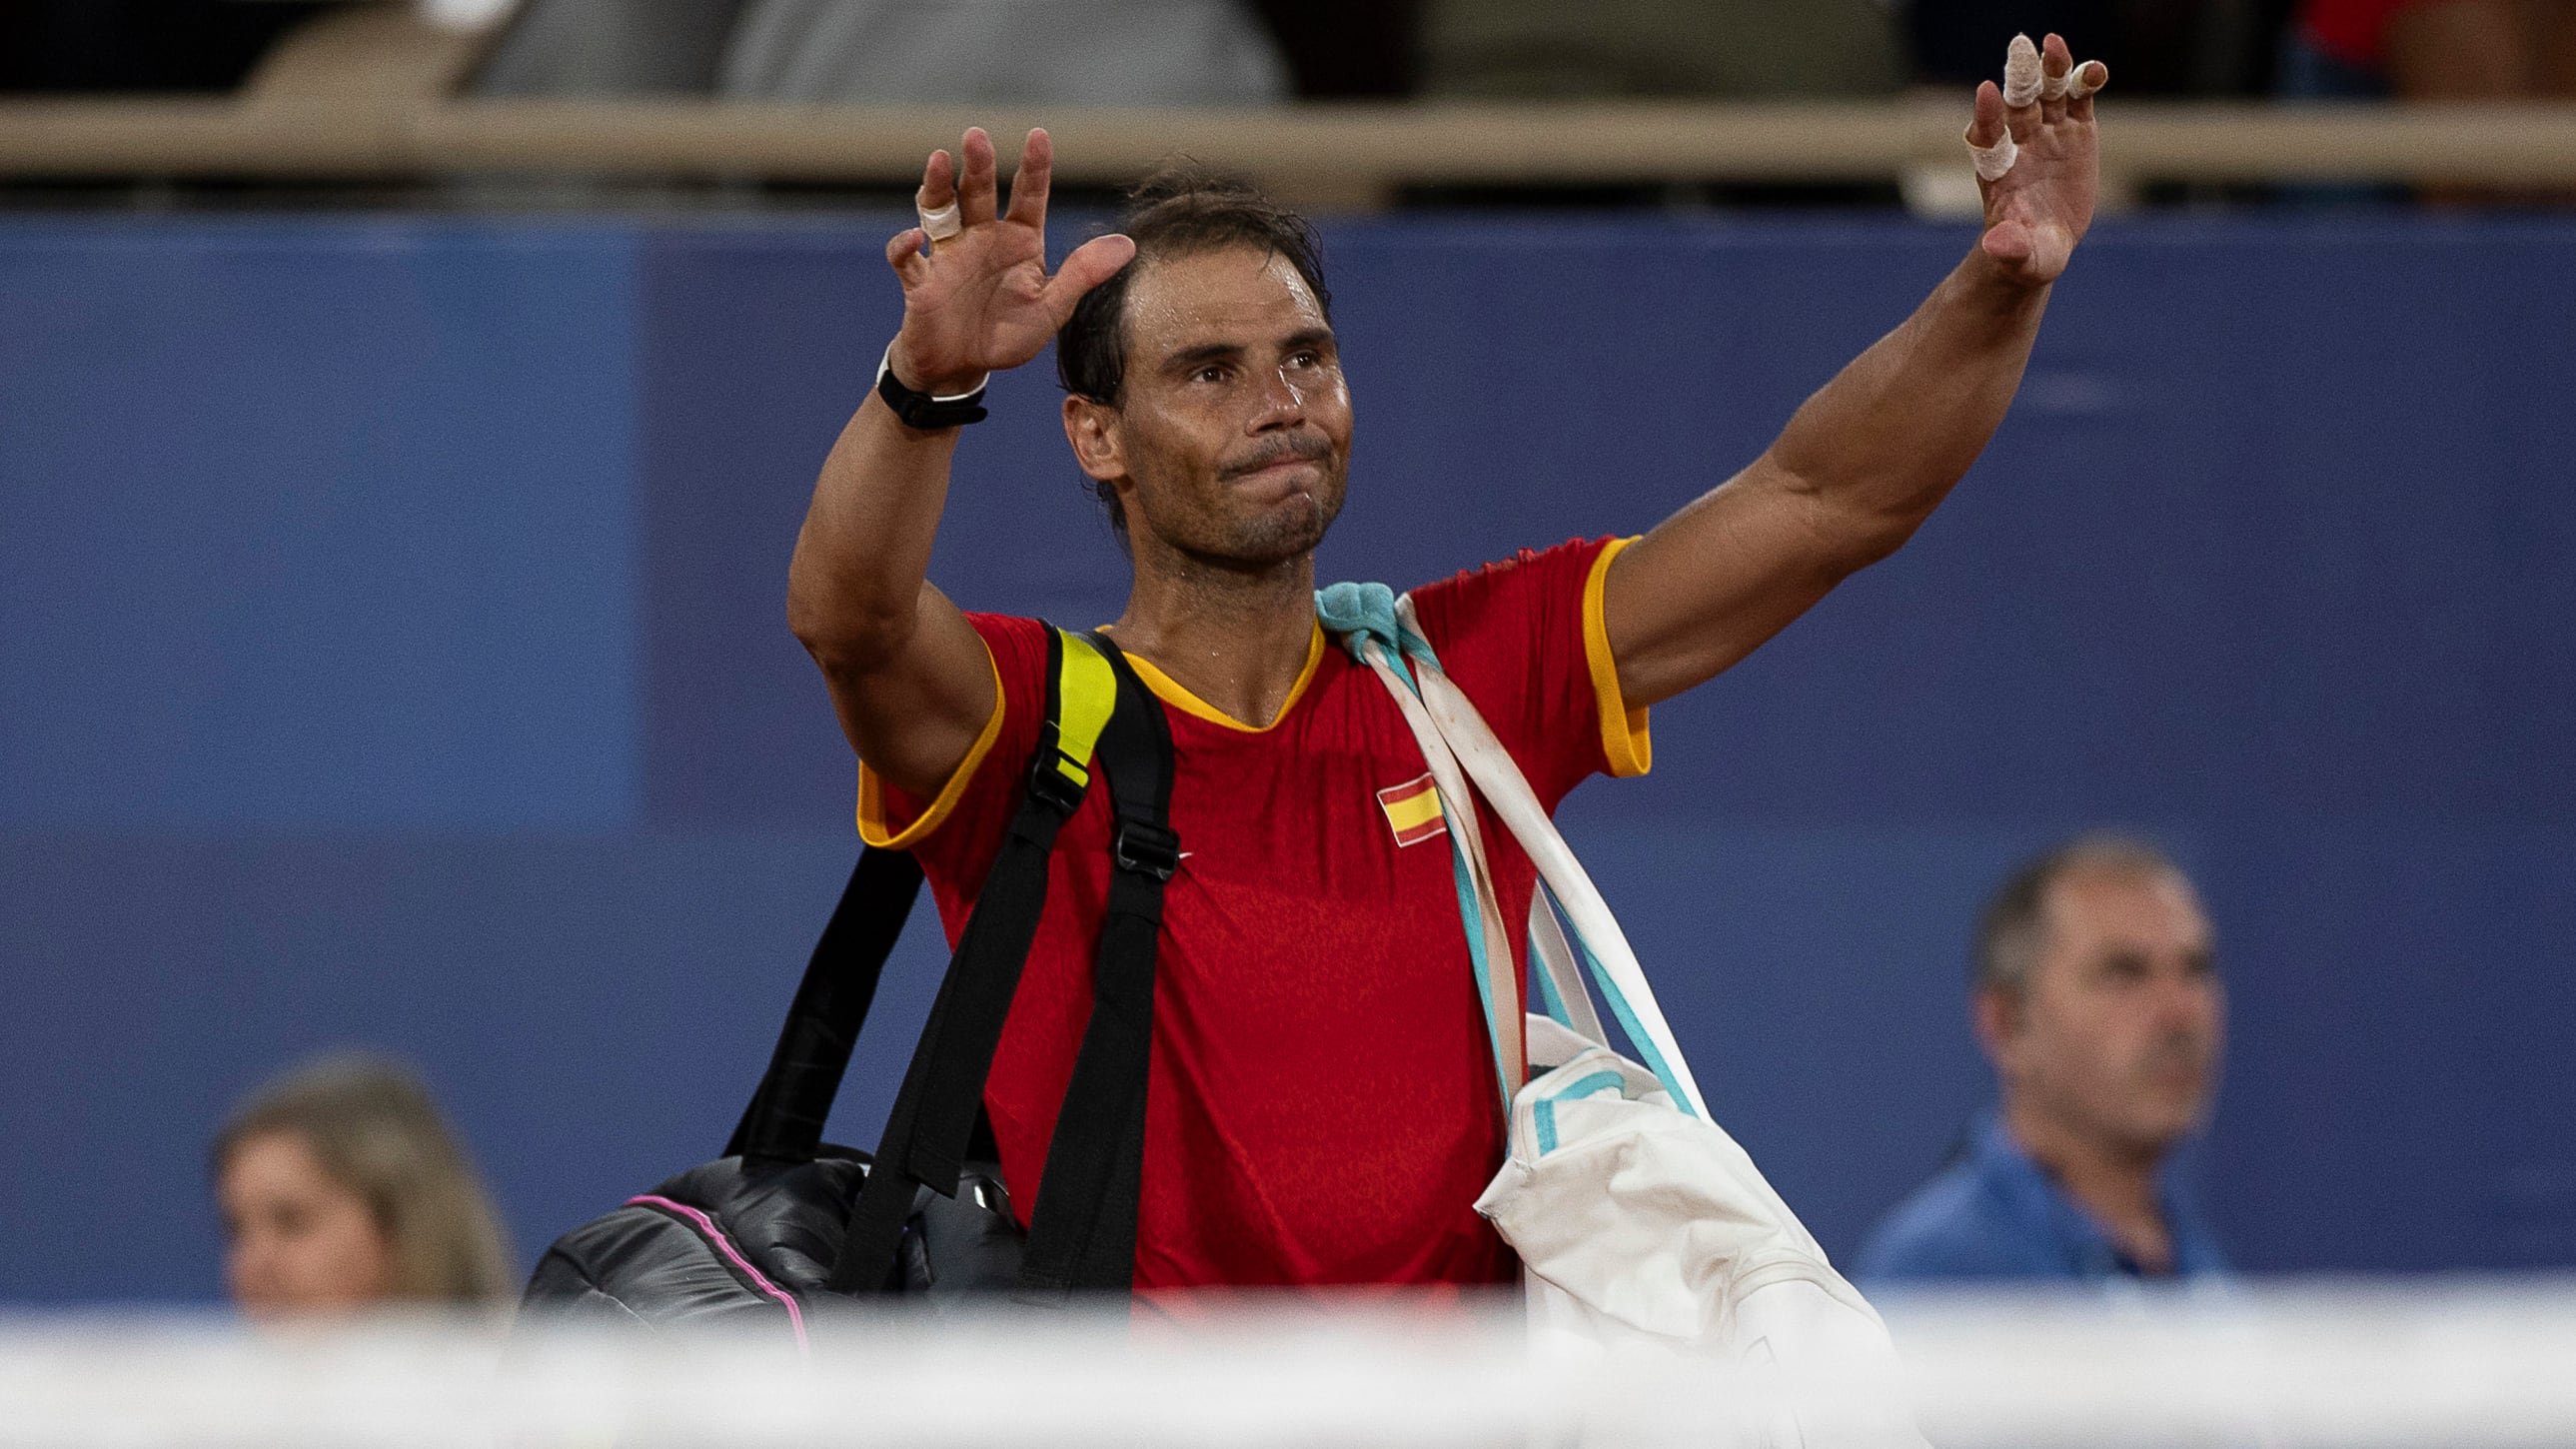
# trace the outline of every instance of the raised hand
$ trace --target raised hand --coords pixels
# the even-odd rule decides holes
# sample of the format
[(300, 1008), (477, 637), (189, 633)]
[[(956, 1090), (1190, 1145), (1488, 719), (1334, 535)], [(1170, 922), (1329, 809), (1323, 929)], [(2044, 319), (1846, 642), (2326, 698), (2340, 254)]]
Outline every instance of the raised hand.
[(1044, 220), (1051, 174), (1051, 141), (1043, 128), (1030, 130), (1006, 210), (998, 212), (997, 153), (986, 131), (974, 127), (961, 139), (962, 175), (948, 151), (937, 151), (928, 159), (917, 201), (926, 213), (957, 205), (962, 230), (932, 244), (922, 227), (911, 228), (890, 239), (886, 254), (903, 287), (906, 313), (889, 358), (897, 379), (910, 387), (942, 396), (971, 391), (986, 374), (1023, 364), (1037, 355), (1069, 316), (1081, 295), (1115, 273), (1134, 256), (1134, 243), (1122, 234), (1096, 237), (1074, 250), (1051, 279), (1045, 271)]
[[(2107, 68), (2096, 60), (2078, 70), (2063, 39), (2052, 32), (2036, 50), (2025, 35), (2015, 37), (2007, 62), (2005, 87), (1988, 80), (1979, 86), (1967, 142), (1978, 155), (1985, 228), (1980, 247), (2005, 278), (2031, 287), (2053, 282), (2065, 269), (2073, 249), (2090, 224), (2098, 193), (2098, 145), (2092, 94), (2108, 82)], [(2009, 169), (1989, 175), (2010, 154)]]

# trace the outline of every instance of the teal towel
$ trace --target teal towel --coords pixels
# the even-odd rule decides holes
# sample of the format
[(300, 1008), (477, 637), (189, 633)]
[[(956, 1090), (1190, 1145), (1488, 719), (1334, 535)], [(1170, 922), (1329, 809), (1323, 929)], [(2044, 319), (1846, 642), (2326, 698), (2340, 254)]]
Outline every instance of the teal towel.
[(1341, 582), (1316, 591), (1317, 618), (1324, 629), (1335, 635), (1354, 658), (1360, 658), (1359, 641), (1364, 637), (1378, 640), (1399, 673), (1412, 683), (1405, 661), (1407, 654), (1437, 664), (1436, 656), (1427, 641), (1402, 626), (1396, 612), (1396, 595), (1388, 585), (1372, 582)]

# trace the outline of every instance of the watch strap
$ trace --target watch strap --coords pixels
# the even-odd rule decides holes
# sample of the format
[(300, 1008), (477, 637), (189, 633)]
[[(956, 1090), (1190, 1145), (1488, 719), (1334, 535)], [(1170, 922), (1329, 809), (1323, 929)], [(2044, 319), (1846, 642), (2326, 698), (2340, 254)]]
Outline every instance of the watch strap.
[(891, 370), (891, 343), (881, 361), (876, 383), (877, 394), (906, 426), (918, 430), (938, 430), (978, 422), (989, 416), (983, 404), (988, 378), (967, 393), (942, 396), (915, 390), (901, 382)]

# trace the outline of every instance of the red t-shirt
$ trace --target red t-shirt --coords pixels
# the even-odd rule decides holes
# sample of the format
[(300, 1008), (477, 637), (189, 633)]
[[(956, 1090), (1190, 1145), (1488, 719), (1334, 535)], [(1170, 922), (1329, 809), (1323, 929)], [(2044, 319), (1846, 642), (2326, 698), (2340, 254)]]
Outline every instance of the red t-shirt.
[[(1260, 729), (1226, 718), (1140, 658), (1136, 670), (1164, 703), (1176, 752), (1170, 821), (1186, 855), (1164, 898), (1135, 1276), (1136, 1287), (1493, 1283), (1510, 1277), (1510, 1254), (1471, 1206), (1500, 1163), (1505, 1133), (1444, 830), (1424, 824), (1423, 755), (1381, 680), (1317, 630), (1305, 671), (1277, 720)], [(1602, 576), (1619, 543), (1597, 539), (1530, 553), (1413, 591), (1424, 634), (1550, 808), (1591, 772), (1638, 775), (1650, 765), (1646, 715), (1621, 702), (1601, 620)], [(1108, 792), (1095, 787), (1059, 837), (1049, 900), (984, 1093), (1013, 1200), (1025, 1223), (1090, 1010), (1091, 970), (1110, 873)], [(998, 680), (997, 714), (945, 790), (927, 805), (861, 769), (860, 826), (869, 842), (914, 850), (955, 943), (1015, 811), (1045, 706), (1047, 641), (1036, 620), (974, 614)], [(1508, 919), (1526, 912), (1535, 869), (1486, 811), (1487, 848)]]

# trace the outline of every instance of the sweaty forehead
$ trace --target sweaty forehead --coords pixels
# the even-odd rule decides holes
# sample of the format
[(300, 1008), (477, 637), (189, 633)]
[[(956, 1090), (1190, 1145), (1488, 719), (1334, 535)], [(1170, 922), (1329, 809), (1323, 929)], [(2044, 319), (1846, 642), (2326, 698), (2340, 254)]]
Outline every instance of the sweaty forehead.
[(1227, 248), (1147, 261), (1127, 286), (1125, 323), (1128, 343), (1140, 361), (1169, 351), (1210, 342), (1252, 343), (1326, 325), (1321, 307), (1295, 267), (1286, 257), (1248, 247)]

